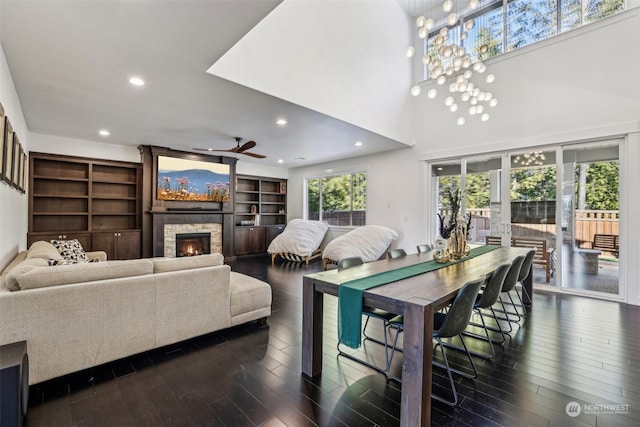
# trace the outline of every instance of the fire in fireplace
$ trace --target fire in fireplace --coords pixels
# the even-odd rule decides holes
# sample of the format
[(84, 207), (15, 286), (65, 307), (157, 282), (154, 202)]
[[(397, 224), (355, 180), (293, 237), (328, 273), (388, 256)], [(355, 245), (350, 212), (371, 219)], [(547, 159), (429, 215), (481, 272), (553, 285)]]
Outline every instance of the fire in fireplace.
[(211, 233), (181, 233), (175, 235), (176, 249), (176, 257), (192, 256), (206, 254), (210, 253)]

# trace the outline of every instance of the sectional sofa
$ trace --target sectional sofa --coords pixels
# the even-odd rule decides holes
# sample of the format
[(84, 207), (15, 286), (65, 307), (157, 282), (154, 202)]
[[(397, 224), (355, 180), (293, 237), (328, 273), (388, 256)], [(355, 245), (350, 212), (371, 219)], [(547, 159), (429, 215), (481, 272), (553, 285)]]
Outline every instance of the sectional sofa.
[(201, 335), (255, 320), (262, 322), (271, 314), (271, 287), (265, 282), (231, 271), (220, 254), (180, 258), (158, 258), (108, 262), (104, 253), (88, 253), (89, 257), (101, 261), (50, 266), (51, 260), (61, 255), (49, 242), (36, 242), (26, 251), (22, 251), (5, 269), (0, 277), (0, 345), (26, 340), (30, 362), (29, 383), (34, 384), (56, 377)]

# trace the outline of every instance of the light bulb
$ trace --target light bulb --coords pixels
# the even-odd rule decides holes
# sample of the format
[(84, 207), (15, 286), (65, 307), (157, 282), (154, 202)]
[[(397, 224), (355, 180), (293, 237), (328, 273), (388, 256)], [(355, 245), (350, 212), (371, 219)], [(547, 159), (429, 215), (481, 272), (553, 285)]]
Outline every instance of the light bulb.
[(445, 58), (449, 58), (452, 56), (453, 52), (452, 48), (449, 46), (444, 46), (443, 53), (442, 51), (442, 56)]
[(471, 30), (474, 27), (475, 23), (473, 19), (470, 19), (465, 22), (464, 27), (467, 31)]
[(463, 31), (460, 36), (460, 40), (462, 40), (463, 41), (467, 39), (468, 35), (469, 34), (465, 31)]
[(469, 101), (470, 104), (472, 105), (476, 105), (478, 104), (478, 100), (477, 97), (473, 96), (472, 96)]
[(488, 74), (485, 79), (487, 83), (493, 83), (495, 80), (495, 75), (491, 74)]
[(470, 0), (468, 5), (469, 9), (476, 9), (479, 5), (479, 1), (477, 0)]
[(461, 99), (466, 102), (469, 101), (469, 100), (471, 96), (468, 92), (463, 92), (461, 95)]
[(457, 120), (457, 124), (461, 126), (465, 124), (465, 120), (464, 117), (459, 117)]
[(477, 105), (476, 108), (476, 113), (479, 114), (483, 113), (484, 111), (484, 107), (481, 105)]
[(446, 12), (448, 12), (452, 10), (453, 6), (453, 1), (451, 0), (445, 0), (442, 5), (443, 10)]
[(458, 88), (457, 84), (455, 83), (453, 83), (449, 85), (449, 92), (452, 93), (453, 93), (457, 92)]
[(489, 120), (490, 117), (488, 113), (483, 113), (481, 116), (481, 120), (485, 122)]
[(416, 20), (416, 26), (419, 27), (423, 27), (425, 23), (426, 18), (423, 16), (419, 16)]
[(426, 55), (423, 55), (422, 61), (424, 65), (428, 65), (430, 61), (430, 56), (428, 54), (424, 54)]
[(469, 115), (475, 115), (477, 110), (475, 106), (471, 106), (468, 111)]
[(480, 53), (487, 53), (489, 49), (489, 48), (487, 44), (483, 44), (480, 48)]
[(444, 102), (446, 106), (450, 106), (454, 104), (454, 98), (450, 96), (446, 97), (448, 98), (445, 98)]
[(455, 112), (457, 111), (459, 107), (458, 104), (454, 104), (456, 103), (452, 104), (449, 108), (450, 112)]
[(491, 92), (486, 92), (485, 95), (485, 101), (487, 101), (491, 100), (493, 96)]
[(485, 101), (486, 97), (485, 99), (486, 94), (484, 92), (480, 92), (478, 95), (478, 100), (481, 101)]
[(424, 39), (427, 37), (428, 31), (425, 27), (420, 27), (417, 34), (420, 39)]
[(408, 58), (412, 58), (414, 56), (415, 52), (415, 48), (413, 46), (409, 46), (406, 50), (405, 53)]
[(419, 85), (415, 85), (411, 87), (411, 93), (413, 96), (417, 96), (420, 95), (421, 91), (421, 87)]
[(493, 98), (489, 101), (489, 105), (492, 107), (495, 107), (496, 106), (498, 102), (497, 99)]
[(442, 75), (441, 74), (438, 78), (437, 76), (437, 80), (436, 80), (439, 85), (443, 85), (446, 81), (446, 76)]
[(456, 13), (452, 13), (447, 16), (447, 24), (451, 26), (455, 25), (458, 19), (457, 15)]
[(473, 74), (472, 71), (468, 70), (464, 72), (463, 75), (465, 79), (469, 79), (471, 78)]
[(439, 34), (443, 36), (445, 39), (448, 35), (448, 31), (449, 31), (447, 27), (442, 27), (439, 32)]
[(437, 90), (435, 89), (430, 89), (427, 93), (427, 95), (429, 99), (433, 99), (437, 97)]
[(435, 21), (433, 19), (429, 18), (427, 20), (426, 18), (424, 25), (427, 30), (431, 30), (434, 26), (435, 25)]

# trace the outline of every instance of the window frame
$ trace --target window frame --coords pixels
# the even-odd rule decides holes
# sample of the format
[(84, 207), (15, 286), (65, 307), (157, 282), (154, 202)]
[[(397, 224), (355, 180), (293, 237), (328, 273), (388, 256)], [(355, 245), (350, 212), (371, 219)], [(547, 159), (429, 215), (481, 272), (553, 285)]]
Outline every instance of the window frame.
[[(311, 215), (309, 208), (310, 201), (309, 196), (309, 181), (318, 180), (318, 221), (327, 222), (329, 226), (338, 227), (357, 227), (366, 224), (367, 202), (368, 197), (367, 180), (367, 170), (354, 170), (338, 173), (334, 173), (318, 176), (313, 176), (305, 178), (304, 193), (304, 215), (305, 219), (309, 220)], [(350, 176), (349, 183), (350, 210), (344, 212), (349, 212), (349, 224), (337, 224), (339, 225), (330, 224), (323, 216), (324, 212), (323, 205), (323, 192), (322, 183), (324, 179), (345, 176)], [(363, 174), (365, 178), (365, 209), (354, 210), (354, 175)], [(362, 224), (354, 224), (354, 212), (364, 212), (364, 216)]]

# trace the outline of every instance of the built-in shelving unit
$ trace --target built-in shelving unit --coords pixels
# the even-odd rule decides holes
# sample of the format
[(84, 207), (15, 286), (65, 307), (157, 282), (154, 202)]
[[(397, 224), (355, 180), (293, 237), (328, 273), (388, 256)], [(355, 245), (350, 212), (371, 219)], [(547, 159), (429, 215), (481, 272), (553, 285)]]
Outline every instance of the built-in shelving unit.
[(236, 224), (235, 239), (235, 256), (264, 253), (272, 239), (283, 230), (286, 223), (287, 181), (282, 179), (256, 176), (238, 175), (236, 179), (235, 204), (235, 220)]
[(136, 163), (121, 162), (39, 153), (30, 153), (30, 172), (29, 222), (28, 245), (37, 240), (68, 239), (78, 238), (86, 250), (106, 250), (110, 259), (134, 258), (140, 256), (140, 233), (141, 223), (140, 194), (141, 166)]

